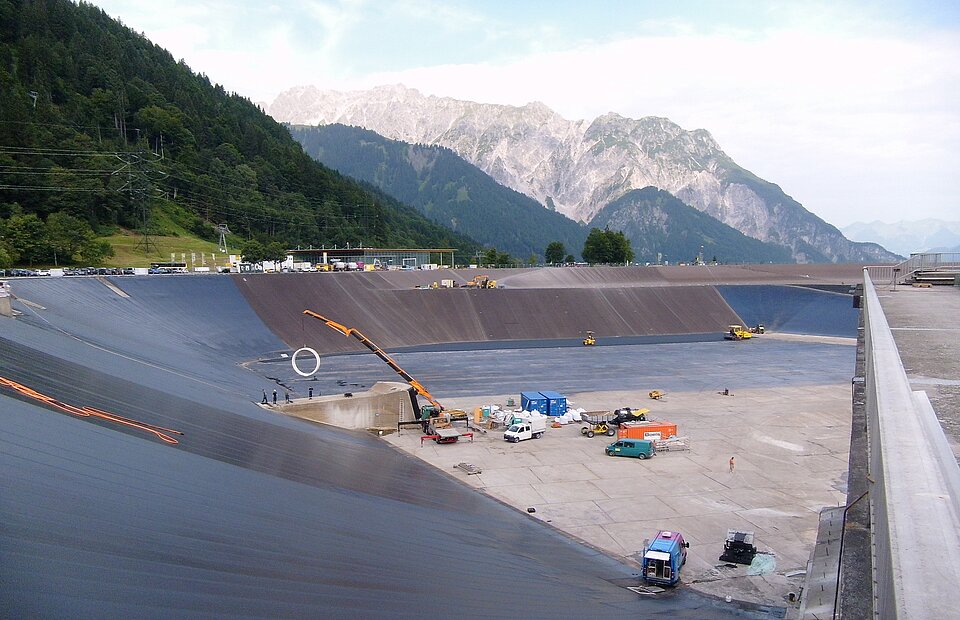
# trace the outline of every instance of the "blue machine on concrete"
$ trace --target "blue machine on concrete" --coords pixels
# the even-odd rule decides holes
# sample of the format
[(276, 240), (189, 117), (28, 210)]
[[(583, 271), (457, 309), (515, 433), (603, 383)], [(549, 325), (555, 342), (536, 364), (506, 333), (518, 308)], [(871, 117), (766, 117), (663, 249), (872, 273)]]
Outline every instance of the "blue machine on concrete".
[(556, 417), (557, 416), (561, 416), (567, 413), (567, 401), (566, 397), (555, 391), (540, 391), (541, 396), (547, 400), (547, 415)]
[(543, 396), (540, 392), (526, 391), (520, 393), (521, 399), (521, 407), (523, 411), (536, 411), (544, 415), (548, 415), (548, 399)]
[(645, 553), (643, 563), (643, 576), (646, 582), (665, 585), (673, 585), (680, 581), (680, 570), (685, 562), (689, 544), (684, 541), (682, 535), (676, 532), (666, 531), (659, 531)]

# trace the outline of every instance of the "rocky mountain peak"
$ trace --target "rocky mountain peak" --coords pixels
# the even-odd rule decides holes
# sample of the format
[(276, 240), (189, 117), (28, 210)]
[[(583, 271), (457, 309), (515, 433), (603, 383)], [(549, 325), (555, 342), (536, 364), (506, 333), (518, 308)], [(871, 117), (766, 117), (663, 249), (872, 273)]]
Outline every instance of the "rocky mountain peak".
[(863, 261), (896, 260), (896, 256), (876, 246), (870, 248), (850, 242), (836, 229), (811, 213), (777, 187), (739, 167), (704, 129), (688, 131), (666, 118), (651, 116), (633, 120), (611, 111), (590, 121), (565, 119), (543, 103), (535, 102), (521, 107), (473, 102), (425, 95), (399, 84), (355, 92), (321, 91), (305, 86), (282, 93), (266, 110), (279, 121), (307, 125), (338, 123), (366, 128), (388, 138), (409, 143), (446, 146), (496, 180), (577, 221), (589, 222), (607, 205), (632, 190), (651, 186), (667, 191), (689, 205), (754, 238), (787, 246), (797, 261)]

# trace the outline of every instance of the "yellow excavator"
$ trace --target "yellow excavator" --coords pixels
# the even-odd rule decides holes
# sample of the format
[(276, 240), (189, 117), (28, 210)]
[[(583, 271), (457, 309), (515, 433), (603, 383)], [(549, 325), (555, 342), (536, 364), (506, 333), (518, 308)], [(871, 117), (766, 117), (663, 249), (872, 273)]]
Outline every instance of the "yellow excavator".
[(421, 396), (430, 403), (421, 407), (416, 401), (416, 397), (412, 397), (415, 412), (425, 432), (435, 437), (436, 443), (454, 443), (459, 439), (460, 433), (451, 427), (450, 419), (459, 418), (466, 418), (466, 413), (460, 410), (446, 410), (423, 385), (396, 363), (385, 351), (356, 329), (347, 327), (310, 310), (304, 310), (303, 314), (317, 319), (325, 323), (329, 327), (347, 336), (353, 336), (392, 368), (396, 372)]

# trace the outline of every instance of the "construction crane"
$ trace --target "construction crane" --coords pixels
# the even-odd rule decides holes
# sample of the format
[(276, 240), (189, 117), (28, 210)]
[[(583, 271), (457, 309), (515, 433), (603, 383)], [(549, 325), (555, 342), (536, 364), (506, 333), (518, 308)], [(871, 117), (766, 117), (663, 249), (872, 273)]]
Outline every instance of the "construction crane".
[(430, 403), (420, 408), (413, 397), (415, 412), (423, 426), (424, 430), (436, 439), (437, 443), (455, 443), (461, 434), (451, 427), (450, 420), (459, 417), (466, 417), (464, 412), (456, 410), (445, 413), (445, 409), (424, 386), (401, 367), (381, 348), (355, 328), (350, 328), (310, 310), (304, 310), (303, 314), (317, 319), (325, 323), (329, 327), (347, 336), (352, 336), (358, 340), (372, 352), (385, 362), (396, 372), (421, 396)]
[(443, 410), (442, 406), (424, 386), (401, 367), (384, 351), (358, 330), (354, 328), (349, 328), (310, 310), (304, 310), (303, 314), (310, 316), (324, 322), (328, 326), (347, 336), (352, 336), (358, 340), (386, 363), (414, 388), (417, 393), (428, 401), (438, 412)]

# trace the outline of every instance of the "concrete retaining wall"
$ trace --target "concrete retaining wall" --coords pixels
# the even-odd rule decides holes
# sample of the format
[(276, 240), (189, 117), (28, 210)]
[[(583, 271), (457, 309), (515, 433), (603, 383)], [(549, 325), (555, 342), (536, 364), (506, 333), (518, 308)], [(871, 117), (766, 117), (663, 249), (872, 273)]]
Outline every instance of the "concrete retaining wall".
[(299, 399), (291, 403), (280, 403), (274, 407), (286, 415), (348, 429), (396, 429), (399, 420), (414, 420), (410, 386), (404, 383), (390, 382), (378, 382), (365, 392), (354, 392), (348, 397), (342, 394), (315, 397), (311, 399)]
[(955, 604), (948, 595), (960, 580), (960, 470), (925, 392), (912, 391), (874, 286), (867, 275), (864, 282), (865, 321), (865, 393), (870, 453), (871, 486), (870, 491), (871, 520), (874, 549), (874, 611), (879, 618), (943, 618), (956, 616)]
[(475, 290), (469, 289), (394, 289), (383, 285), (391, 274), (293, 274), (271, 274), (237, 277), (237, 285), (260, 317), (280, 338), (292, 346), (307, 343), (322, 353), (357, 351), (358, 344), (301, 313), (308, 308), (347, 326), (356, 328), (385, 348), (441, 343), (513, 340), (579, 338), (592, 329), (600, 337), (676, 334), (718, 333), (739, 320), (713, 286), (622, 287), (576, 287), (572, 288)]

